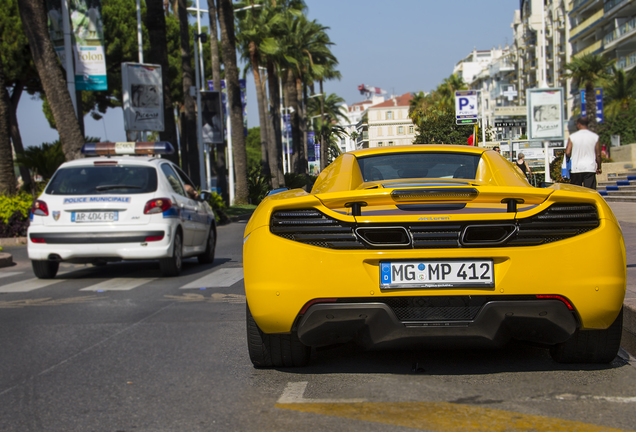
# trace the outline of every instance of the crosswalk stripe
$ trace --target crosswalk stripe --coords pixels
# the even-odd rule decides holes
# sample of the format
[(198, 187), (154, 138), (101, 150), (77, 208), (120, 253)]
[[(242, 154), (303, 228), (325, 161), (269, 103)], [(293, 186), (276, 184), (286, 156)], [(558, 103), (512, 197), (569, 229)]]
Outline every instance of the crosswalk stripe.
[(62, 279), (41, 279), (34, 278), (25, 280), (2, 286), (0, 286), (0, 293), (9, 293), (26, 292), (31, 291), (45, 287), (63, 281)]
[(206, 275), (201, 278), (196, 280), (181, 287), (180, 289), (216, 288), (229, 287), (243, 279), (243, 268), (222, 268)]
[(156, 280), (156, 278), (113, 278), (81, 289), (80, 291), (128, 291), (145, 284)]
[(24, 273), (25, 272), (0, 272), (0, 278), (9, 277), (17, 275)]

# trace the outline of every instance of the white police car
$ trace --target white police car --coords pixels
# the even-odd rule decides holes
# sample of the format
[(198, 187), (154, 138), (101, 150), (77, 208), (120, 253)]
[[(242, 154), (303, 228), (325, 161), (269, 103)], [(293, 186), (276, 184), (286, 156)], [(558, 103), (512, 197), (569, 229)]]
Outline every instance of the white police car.
[(97, 143), (85, 144), (81, 151), (87, 156), (107, 156), (80, 159), (61, 164), (44, 191), (33, 204), (28, 232), (28, 253), (35, 275), (39, 278), (55, 278), (60, 262), (103, 264), (111, 261), (158, 259), (164, 276), (176, 276), (181, 272), (183, 258), (196, 256), (200, 263), (211, 263), (214, 259), (216, 236), (215, 214), (206, 201), (210, 193), (204, 192), (197, 198), (189, 196), (188, 190), (194, 186), (183, 171), (176, 165), (155, 155), (173, 153), (173, 147), (168, 142), (150, 142), (146, 143)]

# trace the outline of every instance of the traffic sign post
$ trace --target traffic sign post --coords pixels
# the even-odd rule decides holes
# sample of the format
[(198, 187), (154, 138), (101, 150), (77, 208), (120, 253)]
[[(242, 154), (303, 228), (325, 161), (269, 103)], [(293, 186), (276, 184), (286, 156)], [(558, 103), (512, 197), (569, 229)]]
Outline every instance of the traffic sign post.
[(478, 95), (476, 90), (467, 90), (465, 91), (456, 91), (455, 94), (456, 122), (459, 125), (473, 125), (478, 123)]

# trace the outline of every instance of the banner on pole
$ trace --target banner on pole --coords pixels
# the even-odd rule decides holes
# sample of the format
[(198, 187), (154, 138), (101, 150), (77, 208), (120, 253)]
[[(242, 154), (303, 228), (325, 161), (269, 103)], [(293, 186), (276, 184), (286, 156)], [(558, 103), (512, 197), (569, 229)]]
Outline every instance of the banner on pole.
[(202, 120), (202, 130), (203, 142), (207, 144), (218, 144), (223, 143), (224, 137), (224, 129), (223, 112), (220, 93), (219, 91), (201, 91), (201, 102), (202, 106), (201, 110)]
[[(241, 98), (243, 113), (244, 133), (246, 137), (248, 133), (247, 112), (246, 87), (246, 79), (239, 79)], [(224, 119), (227, 115), (227, 100), (226, 79), (221, 79), (222, 103)], [(210, 91), (214, 91), (213, 80), (208, 80), (208, 87)]]
[(54, 49), (60, 60), (63, 67), (66, 67), (66, 62), (64, 42), (63, 23), (63, 19), (61, 1), (63, 0), (46, 0), (47, 10), (47, 17), (49, 33)]
[(108, 89), (104, 45), (103, 24), (101, 16), (101, 0), (71, 0), (70, 8), (72, 28), (75, 44), (74, 54), (75, 62), (75, 85), (77, 90), (98, 91)]
[(530, 140), (539, 140), (546, 141), (563, 139), (564, 133), (564, 100), (562, 88), (545, 88), (543, 89), (528, 89), (527, 92), (529, 128), (528, 129), (528, 135)]
[(157, 65), (133, 63), (122, 63), (122, 74), (124, 123), (126, 131), (164, 131), (163, 98), (162, 73), (161, 66)]

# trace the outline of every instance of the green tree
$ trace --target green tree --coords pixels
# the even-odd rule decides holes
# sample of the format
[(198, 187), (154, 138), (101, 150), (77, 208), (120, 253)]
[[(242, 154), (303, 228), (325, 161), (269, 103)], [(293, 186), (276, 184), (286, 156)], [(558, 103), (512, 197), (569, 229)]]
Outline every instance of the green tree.
[[(575, 87), (579, 87), (583, 85), (585, 89), (585, 100), (587, 113), (596, 113), (596, 107), (595, 85), (601, 80), (609, 78), (608, 70), (614, 61), (606, 58), (601, 55), (591, 54), (587, 54), (583, 56), (573, 58), (571, 62), (565, 65), (567, 72), (563, 74), (564, 77), (571, 78)], [(589, 115), (589, 123), (588, 128), (593, 131), (597, 130), (596, 115)]]
[(604, 116), (614, 116), (622, 112), (628, 111), (636, 99), (636, 69), (632, 69), (627, 72), (614, 66), (612, 68), (612, 75), (604, 81), (603, 85), (604, 107)]
[(448, 110), (441, 111), (436, 111), (423, 116), (418, 126), (418, 132), (413, 143), (418, 144), (462, 144), (466, 145), (468, 138), (473, 134), (473, 128), (463, 125), (457, 125), (456, 122), (455, 110)]
[(83, 139), (78, 120), (75, 114), (72, 102), (63, 76), (48, 32), (44, 2), (37, 0), (20, 0), (18, 4), (24, 31), (28, 39), (32, 56), (45, 92), (53, 113), (64, 151), (67, 160), (72, 160), (80, 157), (80, 150), (83, 143)]

